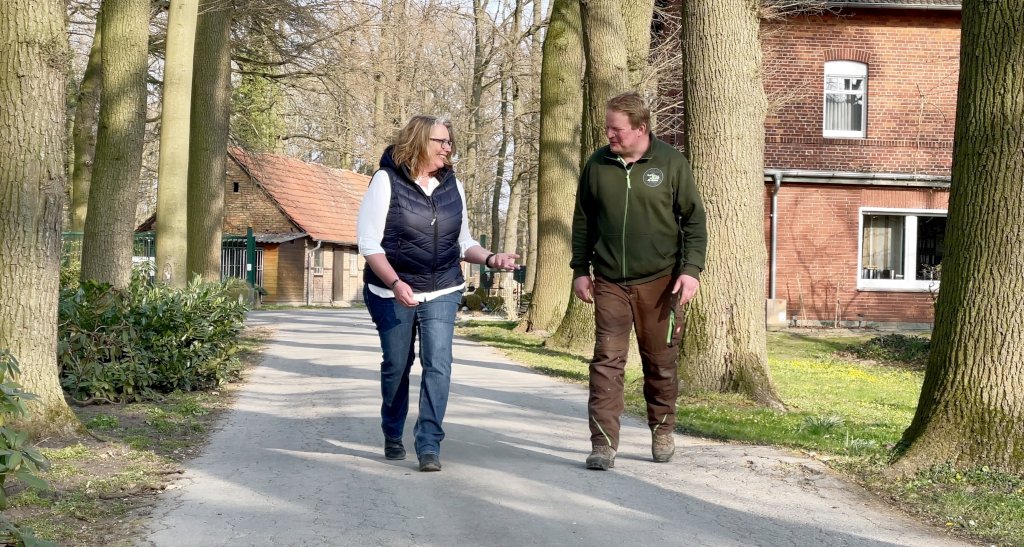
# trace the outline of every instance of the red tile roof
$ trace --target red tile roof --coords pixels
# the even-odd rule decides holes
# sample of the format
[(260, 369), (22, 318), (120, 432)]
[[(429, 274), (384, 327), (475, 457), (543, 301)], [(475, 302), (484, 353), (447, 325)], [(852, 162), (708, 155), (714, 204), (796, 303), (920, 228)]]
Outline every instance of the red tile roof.
[(356, 221), (361, 200), (369, 184), (370, 177), (349, 170), (332, 168), (281, 155), (249, 152), (239, 148), (230, 148), (229, 154), (278, 205), (288, 218), (315, 240), (356, 245)]

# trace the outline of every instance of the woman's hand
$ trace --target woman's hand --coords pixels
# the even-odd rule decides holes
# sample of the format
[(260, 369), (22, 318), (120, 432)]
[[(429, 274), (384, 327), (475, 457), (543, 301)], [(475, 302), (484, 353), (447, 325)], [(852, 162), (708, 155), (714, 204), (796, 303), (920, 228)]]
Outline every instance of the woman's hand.
[(404, 306), (409, 307), (416, 307), (418, 303), (414, 296), (413, 290), (408, 284), (403, 281), (399, 280), (392, 290), (397, 301)]
[(517, 269), (520, 267), (514, 261), (519, 258), (519, 255), (512, 253), (497, 253), (490, 257), (489, 264), (484, 264), (488, 267), (505, 271), (512, 271)]

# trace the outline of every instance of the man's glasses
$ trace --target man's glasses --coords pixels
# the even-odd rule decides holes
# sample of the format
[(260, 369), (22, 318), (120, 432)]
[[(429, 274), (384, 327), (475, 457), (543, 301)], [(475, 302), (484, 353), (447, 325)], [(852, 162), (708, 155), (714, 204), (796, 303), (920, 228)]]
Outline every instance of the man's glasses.
[(439, 143), (443, 147), (445, 146), (450, 147), (453, 145), (453, 141), (449, 139), (432, 138), (432, 137), (428, 139), (430, 140)]

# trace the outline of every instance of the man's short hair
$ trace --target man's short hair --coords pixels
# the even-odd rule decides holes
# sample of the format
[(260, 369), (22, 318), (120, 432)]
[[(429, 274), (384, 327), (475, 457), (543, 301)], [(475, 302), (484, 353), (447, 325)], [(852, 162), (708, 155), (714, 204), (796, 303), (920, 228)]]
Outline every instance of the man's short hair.
[(611, 98), (607, 103), (607, 110), (621, 112), (627, 116), (633, 129), (637, 128), (643, 124), (650, 130), (650, 110), (644, 98), (638, 92), (627, 92)]

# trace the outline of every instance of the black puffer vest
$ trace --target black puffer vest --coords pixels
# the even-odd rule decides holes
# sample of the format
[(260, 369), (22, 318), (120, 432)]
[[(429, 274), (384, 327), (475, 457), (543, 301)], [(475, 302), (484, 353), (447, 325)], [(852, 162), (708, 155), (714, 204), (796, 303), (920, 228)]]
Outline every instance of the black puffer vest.
[[(407, 172), (393, 162), (390, 146), (382, 155), (380, 169), (388, 174), (391, 184), (391, 198), (381, 245), (390, 264), (403, 282), (407, 283), (417, 293), (436, 291), (464, 284), (464, 279), (460, 265), (461, 254), (458, 240), (462, 226), (462, 201), (453, 169), (446, 168), (436, 174), (440, 184), (429, 197)], [(364, 268), (364, 282), (383, 287), (389, 286), (374, 273), (368, 265)]]

